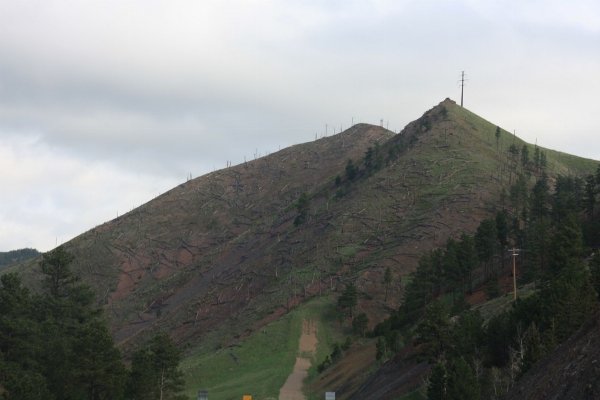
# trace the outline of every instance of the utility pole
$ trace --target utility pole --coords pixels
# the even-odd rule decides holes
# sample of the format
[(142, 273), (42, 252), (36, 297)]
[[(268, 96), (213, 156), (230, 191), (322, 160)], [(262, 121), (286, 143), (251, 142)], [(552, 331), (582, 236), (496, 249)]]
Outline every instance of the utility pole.
[(461, 87), (461, 107), (463, 107), (463, 102), (464, 84), (465, 81), (464, 76), (464, 71), (462, 71), (461, 76), (461, 81), (460, 79)]
[(512, 253), (513, 263), (513, 272), (512, 270), (513, 276), (513, 290), (514, 288), (513, 296), (513, 300), (516, 301), (517, 297), (516, 275), (516, 256), (520, 255), (519, 254), (518, 252), (522, 250), (521, 249), (513, 248), (508, 250), (508, 251)]

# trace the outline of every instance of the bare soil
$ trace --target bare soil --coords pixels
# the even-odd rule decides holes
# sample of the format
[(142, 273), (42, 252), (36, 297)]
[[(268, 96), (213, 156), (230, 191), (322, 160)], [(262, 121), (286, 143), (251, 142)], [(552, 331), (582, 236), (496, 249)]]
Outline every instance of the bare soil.
[(302, 390), (303, 383), (308, 375), (308, 369), (310, 368), (312, 356), (315, 354), (318, 341), (316, 336), (317, 332), (316, 323), (310, 320), (305, 320), (303, 323), (303, 330), (299, 342), (299, 349), (294, 368), (284, 385), (280, 390), (279, 397), (280, 400), (306, 400)]

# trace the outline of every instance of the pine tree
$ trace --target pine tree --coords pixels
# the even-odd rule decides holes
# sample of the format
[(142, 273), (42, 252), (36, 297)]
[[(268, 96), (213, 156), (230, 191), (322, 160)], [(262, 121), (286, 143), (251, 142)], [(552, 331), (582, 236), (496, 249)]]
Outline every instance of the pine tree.
[(497, 147), (497, 151), (499, 151), (499, 146), (501, 134), (501, 130), (499, 126), (497, 126), (495, 131), (495, 135)]
[(521, 151), (521, 162), (523, 167), (526, 168), (528, 167), (530, 162), (529, 157), (529, 150), (527, 145), (525, 144), (523, 144)]
[(479, 384), (469, 364), (461, 357), (455, 358), (450, 361), (447, 370), (448, 370), (447, 381), (447, 400), (479, 400), (480, 396), (480, 391)]
[(387, 302), (389, 289), (391, 285), (392, 281), (392, 276), (391, 272), (390, 267), (387, 267), (384, 274), (383, 283), (385, 287), (385, 297), (384, 301)]
[(356, 307), (357, 303), (358, 296), (356, 286), (351, 281), (346, 287), (338, 299), (338, 306), (339, 308), (345, 316), (353, 317), (354, 308)]
[(433, 366), (429, 380), (427, 390), (427, 400), (448, 400), (447, 389), (447, 373), (444, 363), (438, 362)]
[(353, 319), (352, 324), (352, 329), (354, 333), (362, 337), (364, 337), (366, 333), (368, 327), (368, 323), (369, 321), (367, 315), (364, 313), (360, 313)]
[(437, 300), (429, 304), (426, 309), (423, 319), (416, 329), (417, 337), (416, 343), (422, 345), (423, 353), (431, 360), (439, 360), (450, 347), (450, 324), (447, 310), (441, 301)]
[(495, 221), (490, 219), (486, 219), (482, 221), (477, 229), (475, 236), (475, 244), (480, 260), (486, 265), (486, 276), (489, 274), (488, 267), (489, 262), (496, 251), (496, 242), (497, 238), (496, 225)]
[(600, 300), (600, 252), (596, 251), (593, 256), (590, 262), (590, 278), (592, 285), (595, 290)]
[(167, 400), (184, 398), (181, 394), (184, 385), (183, 376), (178, 368), (181, 357), (180, 352), (167, 334), (158, 334), (143, 348), (135, 352), (132, 359), (131, 375), (129, 389), (129, 397), (133, 400)]
[(463, 278), (468, 284), (467, 286), (470, 293), (472, 290), (472, 274), (473, 270), (477, 267), (478, 262), (477, 255), (474, 238), (470, 235), (462, 234), (460, 239), (458, 251), (458, 256), (462, 274)]

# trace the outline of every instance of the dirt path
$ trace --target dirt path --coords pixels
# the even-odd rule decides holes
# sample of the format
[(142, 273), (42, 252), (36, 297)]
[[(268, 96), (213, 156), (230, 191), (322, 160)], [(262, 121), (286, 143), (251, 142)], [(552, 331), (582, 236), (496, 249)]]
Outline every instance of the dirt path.
[(298, 355), (292, 372), (283, 386), (280, 390), (279, 396), (279, 400), (306, 400), (302, 392), (302, 385), (304, 380), (308, 375), (308, 370), (311, 365), (311, 357), (316, 353), (317, 339), (316, 332), (317, 334), (316, 324), (314, 321), (304, 320), (302, 333), (300, 338)]

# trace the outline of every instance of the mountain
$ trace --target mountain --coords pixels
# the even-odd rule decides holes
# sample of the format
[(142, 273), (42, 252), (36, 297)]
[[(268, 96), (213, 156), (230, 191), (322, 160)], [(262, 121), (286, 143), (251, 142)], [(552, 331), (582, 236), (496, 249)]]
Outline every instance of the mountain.
[(0, 270), (1, 270), (12, 265), (22, 263), (30, 259), (32, 259), (40, 255), (40, 254), (37, 250), (28, 248), (13, 250), (6, 252), (0, 252)]
[[(523, 166), (506, 149), (527, 147), (532, 155), (536, 148), (502, 129), (496, 137), (497, 126), (446, 99), (396, 134), (376, 125), (358, 124), (337, 135), (286, 148), (275, 153), (190, 180), (130, 212), (78, 236), (63, 246), (76, 257), (72, 269), (96, 291), (98, 302), (106, 308), (114, 337), (125, 352), (157, 330), (168, 331), (181, 346), (223, 348), (244, 338), (311, 298), (339, 291), (349, 282), (355, 283), (359, 293), (358, 309), (367, 313), (372, 327), (399, 305), (405, 276), (416, 268), (419, 257), (427, 250), (443, 246), (448, 238), (474, 231), (482, 219), (493, 215)], [(545, 153), (550, 180), (561, 174), (585, 175), (595, 170), (598, 162), (540, 148)], [(36, 284), (36, 261), (18, 267), (32, 284)], [(396, 283), (388, 300), (383, 283), (385, 269), (390, 269)], [(338, 381), (356, 390), (349, 374)]]

